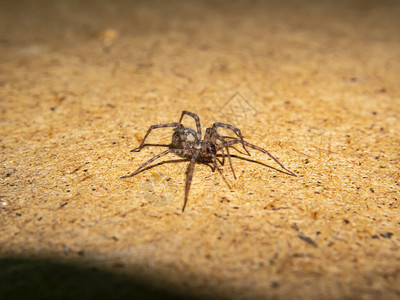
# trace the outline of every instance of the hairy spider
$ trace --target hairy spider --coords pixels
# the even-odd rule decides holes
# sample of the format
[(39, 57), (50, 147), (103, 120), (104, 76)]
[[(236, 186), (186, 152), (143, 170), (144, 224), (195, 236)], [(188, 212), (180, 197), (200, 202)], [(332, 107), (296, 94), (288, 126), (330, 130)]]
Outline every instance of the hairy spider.
[[(218, 162), (223, 167), (226, 156), (229, 162), (230, 168), (235, 179), (237, 179), (232, 166), (231, 157), (238, 158), (265, 165), (259, 162), (230, 154), (229, 149), (230, 147), (238, 151), (233, 145), (237, 144), (241, 144), (248, 157), (250, 154), (246, 148), (247, 147), (260, 151), (266, 154), (278, 164), (289, 175), (298, 176), (286, 168), (273, 156), (266, 150), (255, 145), (251, 144), (244, 140), (240, 130), (229, 124), (219, 122), (215, 122), (211, 127), (207, 128), (203, 140), (202, 137), (200, 119), (196, 114), (183, 110), (179, 122), (170, 123), (166, 124), (152, 125), (149, 129), (138, 147), (130, 151), (133, 152), (138, 152), (145, 146), (161, 146), (168, 147), (168, 149), (153, 157), (143, 164), (131, 174), (119, 178), (125, 178), (132, 177), (143, 171), (157, 165), (148, 166), (154, 161), (170, 153), (172, 153), (185, 159), (182, 161), (190, 161), (186, 173), (186, 178), (184, 202), (182, 213), (185, 209), (193, 176), (195, 164), (200, 163), (210, 166), (213, 172), (217, 169), (222, 176), (222, 172), (218, 166)], [(153, 144), (145, 144), (145, 140), (153, 129), (165, 128), (171, 126), (174, 130), (171, 143), (167, 145)], [(196, 127), (196, 131), (188, 127), (184, 127), (181, 122), (185, 114), (195, 119)], [(229, 131), (233, 132), (236, 136), (221, 136), (218, 132), (218, 128), (224, 128)]]

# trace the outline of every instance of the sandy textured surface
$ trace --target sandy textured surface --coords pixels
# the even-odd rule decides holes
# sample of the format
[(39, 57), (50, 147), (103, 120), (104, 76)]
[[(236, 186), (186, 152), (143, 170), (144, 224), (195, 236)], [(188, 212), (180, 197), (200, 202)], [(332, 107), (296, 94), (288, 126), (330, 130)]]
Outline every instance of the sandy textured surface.
[[(0, 297), (17, 293), (40, 271), (37, 260), (92, 268), (151, 282), (150, 287), (165, 288), (178, 293), (225, 298), (277, 298), (316, 299), (326, 298), (395, 299), (400, 297), (400, 225), (399, 221), (400, 173), (400, 5), (398, 1), (286, 1), (284, 7), (277, 2), (233, 1), (137, 2), (103, 1), (18, 1), (0, 1), (0, 99), (1, 191), (0, 230), (1, 284), (7, 284)], [(203, 165), (197, 165), (186, 211), (182, 215), (186, 162), (167, 163), (128, 179), (118, 178), (130, 173), (162, 149), (149, 147), (132, 154), (150, 125), (178, 121), (182, 110), (198, 113), (204, 127), (216, 120), (240, 127), (247, 140), (267, 149), (299, 177), (288, 176), (274, 169), (279, 167), (265, 155), (252, 151), (252, 158), (264, 162), (268, 167), (238, 159), (233, 162), (238, 179), (234, 180), (228, 166), (222, 168), (231, 190), (218, 173)], [(171, 130), (159, 130), (150, 136), (150, 142), (169, 142)], [(47, 268), (48, 274), (37, 285), (45, 284), (60, 268)], [(89, 284), (88, 295), (96, 297), (97, 287)], [(56, 291), (59, 282), (54, 282), (53, 294), (61, 295), (69, 289)], [(97, 280), (101, 286), (114, 282), (106, 277)], [(76, 276), (63, 276), (59, 281), (76, 281)], [(190, 118), (184, 118), (186, 126), (195, 126)], [(13, 279), (18, 272), (27, 276)]]

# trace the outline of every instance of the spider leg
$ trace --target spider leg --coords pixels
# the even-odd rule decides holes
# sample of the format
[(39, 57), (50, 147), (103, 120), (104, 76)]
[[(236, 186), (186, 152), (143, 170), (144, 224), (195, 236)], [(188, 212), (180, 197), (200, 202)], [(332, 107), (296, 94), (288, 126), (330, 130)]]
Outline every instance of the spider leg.
[(182, 159), (177, 159), (162, 161), (155, 164), (150, 165), (146, 167), (144, 167), (135, 174), (136, 175), (140, 173), (144, 172), (153, 168), (166, 164), (173, 163), (186, 162), (189, 160), (184, 158)]
[(255, 163), (269, 168), (287, 175), (289, 175), (294, 176), (290, 173), (277, 167), (274, 167), (265, 163), (245, 157), (240, 156), (232, 154), (231, 157), (234, 158), (235, 158), (249, 162)]
[(172, 149), (169, 149), (153, 157), (147, 161), (132, 173), (129, 175), (124, 176), (120, 177), (121, 179), (135, 176), (137, 174), (147, 166), (151, 163), (159, 158), (160, 158), (172, 152)]
[[(245, 153), (235, 147), (231, 146), (229, 147), (231, 147), (238, 152), (244, 155), (250, 156), (252, 156), (248, 154), (250, 153)], [(222, 138), (226, 139), (230, 139), (229, 140), (228, 142), (232, 140), (237, 140), (237, 138), (236, 137), (226, 136), (222, 136)]]
[(248, 151), (245, 147), (245, 142), (242, 134), (241, 133), (240, 129), (237, 128), (229, 124), (219, 122), (215, 122), (212, 127), (213, 128), (217, 131), (217, 128), (223, 128), (231, 130), (238, 136), (242, 144), (243, 148), (250, 157), (250, 153)]
[(201, 129), (200, 120), (198, 116), (198, 115), (188, 111), (182, 111), (181, 117), (180, 118), (179, 122), (180, 124), (183, 118), (185, 114), (186, 115), (193, 117), (195, 121), (197, 130), (198, 137), (201, 141)]
[[(246, 153), (244, 153), (244, 152), (239, 150), (235, 147), (232, 146), (230, 147), (239, 153), (243, 155), (245, 155), (250, 156)], [(232, 158), (232, 153), (231, 156)]]
[(245, 144), (247, 146), (254, 149), (262, 152), (266, 154), (272, 159), (283, 169), (288, 172), (292, 175), (296, 177), (297, 177), (297, 175), (291, 171), (289, 170), (280, 163), (277, 158), (276, 158), (266, 150), (260, 147), (249, 143), (245, 141), (243, 141)]
[[(226, 184), (231, 191), (232, 189), (232, 187), (231, 187), (223, 174), (221, 169), (217, 166), (216, 167), (217, 171), (218, 171)], [(213, 168), (211, 165), (207, 164), (212, 170)]]
[[(236, 179), (236, 177), (232, 164), (229, 151), (228, 145), (224, 138), (220, 135), (218, 133), (214, 127), (214, 126), (210, 128), (207, 128), (205, 133), (204, 140), (205, 142), (216, 145), (216, 151), (218, 147), (219, 146), (215, 144), (217, 139), (221, 142), (223, 147), (227, 150), (227, 155), (231, 170), (235, 179)], [(223, 165), (225, 160), (225, 154), (222, 149), (224, 148), (220, 148), (217, 150), (221, 150), (224, 155), (223, 156), (224, 161), (220, 164)], [(216, 124), (218, 123), (214, 123), (214, 125)]]
[[(215, 138), (216, 138), (221, 141), (222, 145), (223, 145), (227, 152), (227, 155), (230, 167), (232, 172), (235, 179), (236, 181), (236, 176), (233, 168), (230, 154), (228, 146), (226, 141), (214, 130), (214, 134)], [(224, 148), (221, 148), (221, 152), (222, 151), (224, 155), (223, 158), (225, 158), (225, 155), (222, 149)]]
[(232, 147), (235, 144), (242, 143), (242, 141), (238, 139), (231, 139), (233, 140), (225, 141), (226, 145), (221, 144), (216, 146), (216, 151), (219, 151), (226, 147), (226, 146), (234, 148), (234, 149), (236, 148)]
[(150, 126), (150, 127), (147, 132), (140, 144), (139, 147), (138, 147), (130, 151), (133, 152), (139, 152), (144, 146), (145, 141), (148, 136), (153, 129), (163, 128), (170, 127), (176, 127), (180, 129), (181, 129), (180, 135), (181, 133), (181, 137), (182, 141), (184, 138), (183, 134), (184, 134), (182, 129), (184, 128), (182, 124), (178, 122), (174, 122), (174, 123), (161, 124), (155, 125)]
[(225, 161), (225, 154), (223, 148), (222, 148), (220, 149), (222, 153), (221, 158), (222, 156), (222, 161), (219, 161), (222, 167), (224, 165)]
[(215, 172), (215, 170), (217, 167), (217, 158), (215, 154), (213, 156), (213, 161), (212, 172)]
[(191, 159), (188, 167), (186, 173), (186, 180), (185, 193), (184, 204), (182, 210), (182, 212), (184, 212), (187, 202), (193, 176), (195, 164), (197, 159), (197, 155), (196, 155), (191, 158)]
[[(277, 163), (280, 167), (286, 171), (291, 175), (297, 177), (297, 175), (291, 171), (289, 170), (280, 163), (277, 158), (276, 158), (266, 150), (260, 147), (249, 143), (243, 140), (243, 141), (242, 141), (238, 139), (235, 140), (231, 140), (227, 142), (228, 146), (231, 146), (238, 143), (242, 143), (242, 142), (247, 146), (254, 149), (262, 152), (266, 154)], [(217, 147), (217, 151), (222, 149), (224, 147), (220, 147), (224, 145), (220, 145)]]
[[(147, 143), (143, 144), (142, 148), (147, 147), (145, 146), (161, 147), (169, 147), (167, 148), (171, 147), (171, 144), (158, 144), (150, 143)], [(137, 152), (133, 150), (137, 150), (135, 149), (132, 150), (129, 151), (132, 152)]]

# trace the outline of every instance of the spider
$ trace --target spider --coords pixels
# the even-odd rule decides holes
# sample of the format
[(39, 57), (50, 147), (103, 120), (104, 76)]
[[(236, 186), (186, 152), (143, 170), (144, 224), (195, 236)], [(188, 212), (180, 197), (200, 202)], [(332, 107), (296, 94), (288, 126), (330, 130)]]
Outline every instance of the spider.
[[(296, 174), (286, 168), (271, 154), (266, 150), (258, 146), (246, 142), (239, 129), (229, 124), (219, 122), (215, 122), (211, 127), (207, 128), (203, 138), (201, 129), (200, 120), (197, 114), (183, 110), (179, 122), (165, 124), (151, 125), (144, 137), (139, 146), (130, 152), (139, 152), (146, 146), (160, 146), (167, 147), (168, 149), (151, 158), (129, 175), (119, 177), (126, 178), (132, 177), (141, 172), (164, 163), (164, 162), (149, 166), (153, 162), (160, 158), (172, 153), (184, 159), (176, 160), (169, 162), (185, 161), (189, 161), (186, 173), (184, 203), (181, 211), (184, 212), (187, 202), (192, 181), (195, 165), (197, 163), (208, 165), (214, 173), (215, 169), (223, 176), (222, 172), (218, 165), (224, 166), (226, 156), (235, 180), (236, 176), (231, 161), (231, 157), (242, 159), (264, 165), (263, 163), (231, 154), (228, 149), (232, 148), (241, 153), (234, 145), (240, 144), (248, 156), (251, 156), (246, 147), (260, 151), (266, 154), (280, 166), (288, 175), (297, 176)], [(171, 143), (167, 145), (153, 144), (144, 144), (147, 138), (152, 130), (160, 128), (166, 128), (168, 127), (174, 128)], [(185, 127), (181, 122), (185, 115), (192, 117), (195, 121), (196, 125), (196, 131), (191, 128)], [(233, 133), (235, 136), (223, 136), (218, 133), (218, 128), (223, 128)], [(223, 177), (229, 188), (231, 187)]]

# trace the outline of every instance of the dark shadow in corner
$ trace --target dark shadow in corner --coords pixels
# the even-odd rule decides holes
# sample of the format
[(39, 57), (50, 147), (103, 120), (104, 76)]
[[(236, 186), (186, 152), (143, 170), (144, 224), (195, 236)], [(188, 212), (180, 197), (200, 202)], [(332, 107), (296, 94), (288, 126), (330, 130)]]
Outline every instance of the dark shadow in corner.
[(0, 258), (0, 299), (193, 299), (193, 296), (185, 295), (169, 290), (163, 290), (155, 287), (150, 283), (140, 278), (135, 278), (127, 275), (117, 274), (99, 269), (94, 267), (81, 267), (76, 264), (64, 262), (58, 262), (41, 259), (11, 258)]

